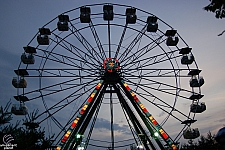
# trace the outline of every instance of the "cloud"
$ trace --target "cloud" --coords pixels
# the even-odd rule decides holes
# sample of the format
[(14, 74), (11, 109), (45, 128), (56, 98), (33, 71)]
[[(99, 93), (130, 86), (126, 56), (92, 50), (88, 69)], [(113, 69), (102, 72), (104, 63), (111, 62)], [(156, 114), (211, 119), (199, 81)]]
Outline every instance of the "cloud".
[[(97, 118), (95, 126), (95, 128), (101, 130), (99, 131), (104, 131), (101, 129), (111, 130), (110, 123), (111, 122), (107, 120), (102, 118)], [(128, 125), (122, 124), (124, 125), (122, 125), (115, 123), (113, 125), (114, 131), (115, 131), (125, 134), (129, 134), (131, 133)]]
[[(16, 90), (12, 85), (12, 78), (16, 75), (13, 70), (17, 68), (19, 64), (19, 57), (21, 56), (18, 56), (12, 53), (11, 52), (1, 48), (0, 51), (0, 74), (1, 78), (0, 95), (1, 95), (0, 98), (1, 99), (0, 104), (4, 106), (10, 99), (15, 93), (16, 95)], [(14, 99), (13, 100), (14, 102)]]
[(160, 117), (161, 117), (165, 115), (165, 112), (163, 111), (157, 116)]
[(225, 124), (225, 118), (221, 118), (223, 119), (219, 119), (218, 122), (221, 122)]

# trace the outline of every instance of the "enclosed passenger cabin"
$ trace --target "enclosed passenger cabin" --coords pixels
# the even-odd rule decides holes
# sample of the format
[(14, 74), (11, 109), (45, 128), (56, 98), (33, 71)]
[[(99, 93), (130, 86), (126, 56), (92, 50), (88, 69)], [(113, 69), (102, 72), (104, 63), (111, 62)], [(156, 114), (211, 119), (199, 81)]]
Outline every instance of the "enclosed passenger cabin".
[(176, 46), (179, 40), (179, 38), (177, 37), (168, 37), (166, 42), (167, 46)]
[(34, 64), (35, 62), (35, 60), (33, 54), (28, 54), (27, 56), (24, 52), (21, 56), (21, 61), (25, 64)]
[(28, 113), (28, 109), (26, 105), (24, 104), (13, 104), (11, 109), (11, 113), (12, 113), (16, 115), (26, 115)]
[(40, 34), (37, 36), (37, 40), (39, 45), (49, 45), (49, 39), (48, 35), (50, 35), (51, 34), (50, 29), (46, 28), (39, 28), (39, 30)]
[(200, 136), (200, 132), (199, 132), (198, 128), (193, 129), (189, 127), (190, 128), (188, 128), (183, 131), (183, 135), (184, 139), (194, 139), (199, 137)]
[(21, 56), (21, 61), (25, 64), (34, 64), (35, 62), (34, 53), (38, 53), (36, 52), (36, 48), (29, 46), (25, 47), (23, 47), (25, 52), (25, 54), (24, 52)]
[(202, 102), (199, 104), (196, 102), (194, 102), (194, 103), (190, 105), (190, 111), (193, 113), (201, 113), (205, 111), (206, 110), (206, 106), (204, 102)]
[(155, 16), (149, 16), (147, 19), (147, 32), (156, 32), (158, 30), (158, 26), (157, 17)]
[(27, 83), (25, 79), (24, 78), (20, 78), (19, 81), (17, 77), (14, 77), (12, 80), (12, 85), (16, 88), (26, 88), (27, 87)]
[(129, 24), (135, 24), (137, 19), (136, 10), (136, 8), (127, 8), (126, 11), (126, 23)]
[(80, 10), (80, 22), (83, 23), (90, 23), (91, 20), (90, 15), (91, 12), (90, 7), (81, 7)]
[(68, 31), (69, 28), (68, 27), (69, 16), (67, 15), (60, 15), (59, 14), (58, 19), (57, 27), (59, 31)]
[(204, 84), (204, 80), (203, 77), (200, 76), (198, 79), (196, 75), (195, 75), (191, 77), (193, 78), (190, 79), (190, 87), (200, 87)]
[(175, 36), (177, 32), (176, 30), (167, 30), (165, 34), (166, 37), (167, 35), (167, 39), (166, 42), (167, 46), (176, 46), (178, 44), (179, 38), (176, 36)]
[(194, 60), (194, 56), (192, 54), (186, 55), (188, 54), (184, 54), (181, 59), (181, 64), (185, 65), (190, 64), (192, 64)]
[(38, 35), (37, 38), (38, 44), (41, 45), (49, 45), (49, 39), (48, 35)]
[(108, 21), (113, 20), (114, 15), (113, 10), (113, 5), (104, 5), (103, 8), (103, 16), (104, 20)]

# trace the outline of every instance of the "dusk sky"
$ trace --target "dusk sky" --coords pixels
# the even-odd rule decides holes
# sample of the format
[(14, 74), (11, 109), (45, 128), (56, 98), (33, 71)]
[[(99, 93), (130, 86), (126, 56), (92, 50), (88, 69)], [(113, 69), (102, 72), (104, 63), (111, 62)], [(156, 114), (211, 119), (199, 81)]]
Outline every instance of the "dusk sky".
[[(1, 78), (0, 83), (0, 105), (4, 105), (11, 99), (12, 104), (18, 102), (12, 97), (17, 94), (17, 90), (11, 85), (12, 79), (15, 75), (14, 70), (17, 69), (20, 63), (20, 55), (24, 52), (23, 47), (29, 43), (38, 31), (38, 29), (62, 13), (67, 11), (87, 4), (104, 3), (111, 3), (129, 5), (146, 11), (155, 15), (178, 31), (179, 34), (183, 39), (192, 49), (195, 59), (200, 70), (202, 70), (201, 75), (205, 80), (205, 84), (201, 87), (201, 91), (204, 96), (201, 101), (206, 103), (207, 110), (201, 114), (196, 115), (197, 122), (193, 124), (193, 128), (199, 128), (201, 134), (206, 135), (210, 131), (215, 135), (219, 129), (225, 125), (225, 70), (224, 66), (225, 62), (224, 55), (225, 57), (225, 34), (218, 36), (225, 28), (225, 19), (216, 19), (214, 14), (203, 10), (203, 7), (209, 4), (208, 0), (202, 1), (188, 0), (190, 1), (173, 0), (167, 1), (160, 0), (156, 1), (148, 0), (115, 0), (111, 1), (97, 0), (68, 0), (64, 1), (60, 0), (36, 1), (23, 0), (17, 1), (8, 0), (6, 1), (2, 1), (0, 7), (0, 21), (0, 74)], [(103, 125), (109, 121), (106, 116), (101, 116), (98, 121), (101, 122), (96, 128), (100, 128), (102, 132), (106, 132), (107, 128)], [(125, 133), (126, 135), (126, 125), (124, 124), (117, 125), (118, 132)], [(34, 101), (34, 103), (28, 103), (29, 110), (36, 109), (40, 104)], [(54, 98), (53, 96), (49, 105), (54, 104)], [(16, 117), (13, 119), (22, 119), (22, 117)], [(71, 18), (80, 17), (78, 16), (70, 16)], [(32, 80), (33, 84), (35, 84), (36, 80)], [(175, 129), (175, 125), (169, 127)], [(145, 106), (150, 110), (152, 109)], [(187, 106), (189, 107), (190, 102)]]

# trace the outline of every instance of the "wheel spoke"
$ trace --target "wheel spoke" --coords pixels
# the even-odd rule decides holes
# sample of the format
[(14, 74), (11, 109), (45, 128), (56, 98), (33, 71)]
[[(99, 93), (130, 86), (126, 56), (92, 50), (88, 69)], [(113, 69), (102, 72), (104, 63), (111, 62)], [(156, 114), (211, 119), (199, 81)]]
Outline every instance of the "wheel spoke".
[(92, 21), (89, 23), (90, 27), (90, 28), (94, 37), (96, 43), (98, 47), (100, 55), (101, 55), (101, 59), (102, 61), (106, 58), (107, 58), (106, 54), (103, 48), (99, 37), (93, 24)]
[[(94, 51), (94, 49), (93, 47), (90, 51), (90, 49), (88, 49), (88, 53), (82, 50), (69, 42), (64, 39), (60, 38), (59, 36), (55, 35), (56, 38), (60, 40), (58, 41), (59, 40), (55, 41), (53, 41), (57, 43), (56, 47), (58, 45), (59, 45), (70, 53), (74, 55), (75, 56), (77, 56), (74, 58), (80, 58), (80, 61), (83, 62), (87, 63), (90, 62), (86, 60), (88, 59), (85, 57), (87, 57), (91, 60), (93, 65), (95, 65), (95, 63), (98, 62), (96, 63), (99, 63), (94, 56), (91, 51), (92, 50)], [(95, 62), (94, 61), (95, 61), (97, 61)]]
[(121, 62), (122, 63), (128, 55), (139, 41), (142, 39), (143, 35), (146, 31), (147, 25), (142, 28), (142, 29), (137, 35), (131, 42), (124, 52), (124, 54), (123, 52), (119, 58), (118, 58)]
[(78, 40), (89, 53), (89, 54), (93, 55), (97, 55), (95, 56), (100, 59), (97, 59), (94, 57), (94, 60), (99, 63), (101, 63), (101, 57), (100, 57), (98, 52), (95, 51), (95, 50), (87, 40), (79, 31), (75, 26), (71, 24), (72, 29), (71, 30), (72, 33)]
[(110, 21), (108, 19), (108, 46), (109, 54), (109, 58), (111, 58), (111, 41), (110, 28)]
[(114, 58), (117, 58), (120, 51), (121, 45), (122, 47), (122, 42), (123, 42), (126, 31), (127, 27), (127, 23), (124, 28), (120, 39), (119, 44), (116, 51)]

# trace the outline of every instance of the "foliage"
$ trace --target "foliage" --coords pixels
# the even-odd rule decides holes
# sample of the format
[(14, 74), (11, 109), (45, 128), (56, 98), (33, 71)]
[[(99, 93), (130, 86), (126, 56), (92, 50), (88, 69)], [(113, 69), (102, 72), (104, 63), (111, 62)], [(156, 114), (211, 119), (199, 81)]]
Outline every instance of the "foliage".
[[(1, 106), (0, 112), (0, 142), (2, 142), (1, 139), (3, 139), (3, 136), (6, 135), (10, 135), (12, 136), (14, 140), (10, 143), (13, 144), (17, 144), (17, 147), (13, 147), (13, 149), (24, 150), (43, 150), (51, 148), (53, 136), (49, 137), (45, 137), (45, 130), (38, 126), (34, 126), (34, 128), (29, 127), (31, 126), (27, 126), (25, 127), (20, 125), (20, 121), (17, 121), (15, 125), (11, 124), (10, 122), (12, 119), (12, 114), (8, 111), (11, 104), (12, 103), (7, 103), (6, 107), (3, 109)], [(37, 110), (35, 111), (34, 111), (26, 117), (23, 121), (23, 125), (26, 124), (26, 125), (29, 124), (35, 123), (34, 120), (38, 112)]]
[(180, 149), (181, 150), (223, 150), (219, 147), (221, 146), (216, 142), (215, 137), (215, 135), (212, 135), (210, 131), (209, 131), (206, 137), (202, 136), (201, 135), (197, 142), (193, 141), (195, 140), (189, 140), (187, 144), (183, 144)]
[(215, 17), (219, 19), (220, 17), (220, 19), (225, 18), (225, 0), (210, 0), (210, 4), (204, 7), (204, 10), (209, 11), (215, 13)]
[(12, 118), (11, 113), (8, 113), (8, 110), (11, 104), (10, 100), (6, 105), (4, 109), (3, 108), (1, 105), (0, 110), (0, 116), (1, 114), (0, 119), (0, 125), (7, 123), (11, 122), (9, 121), (13, 119)]

